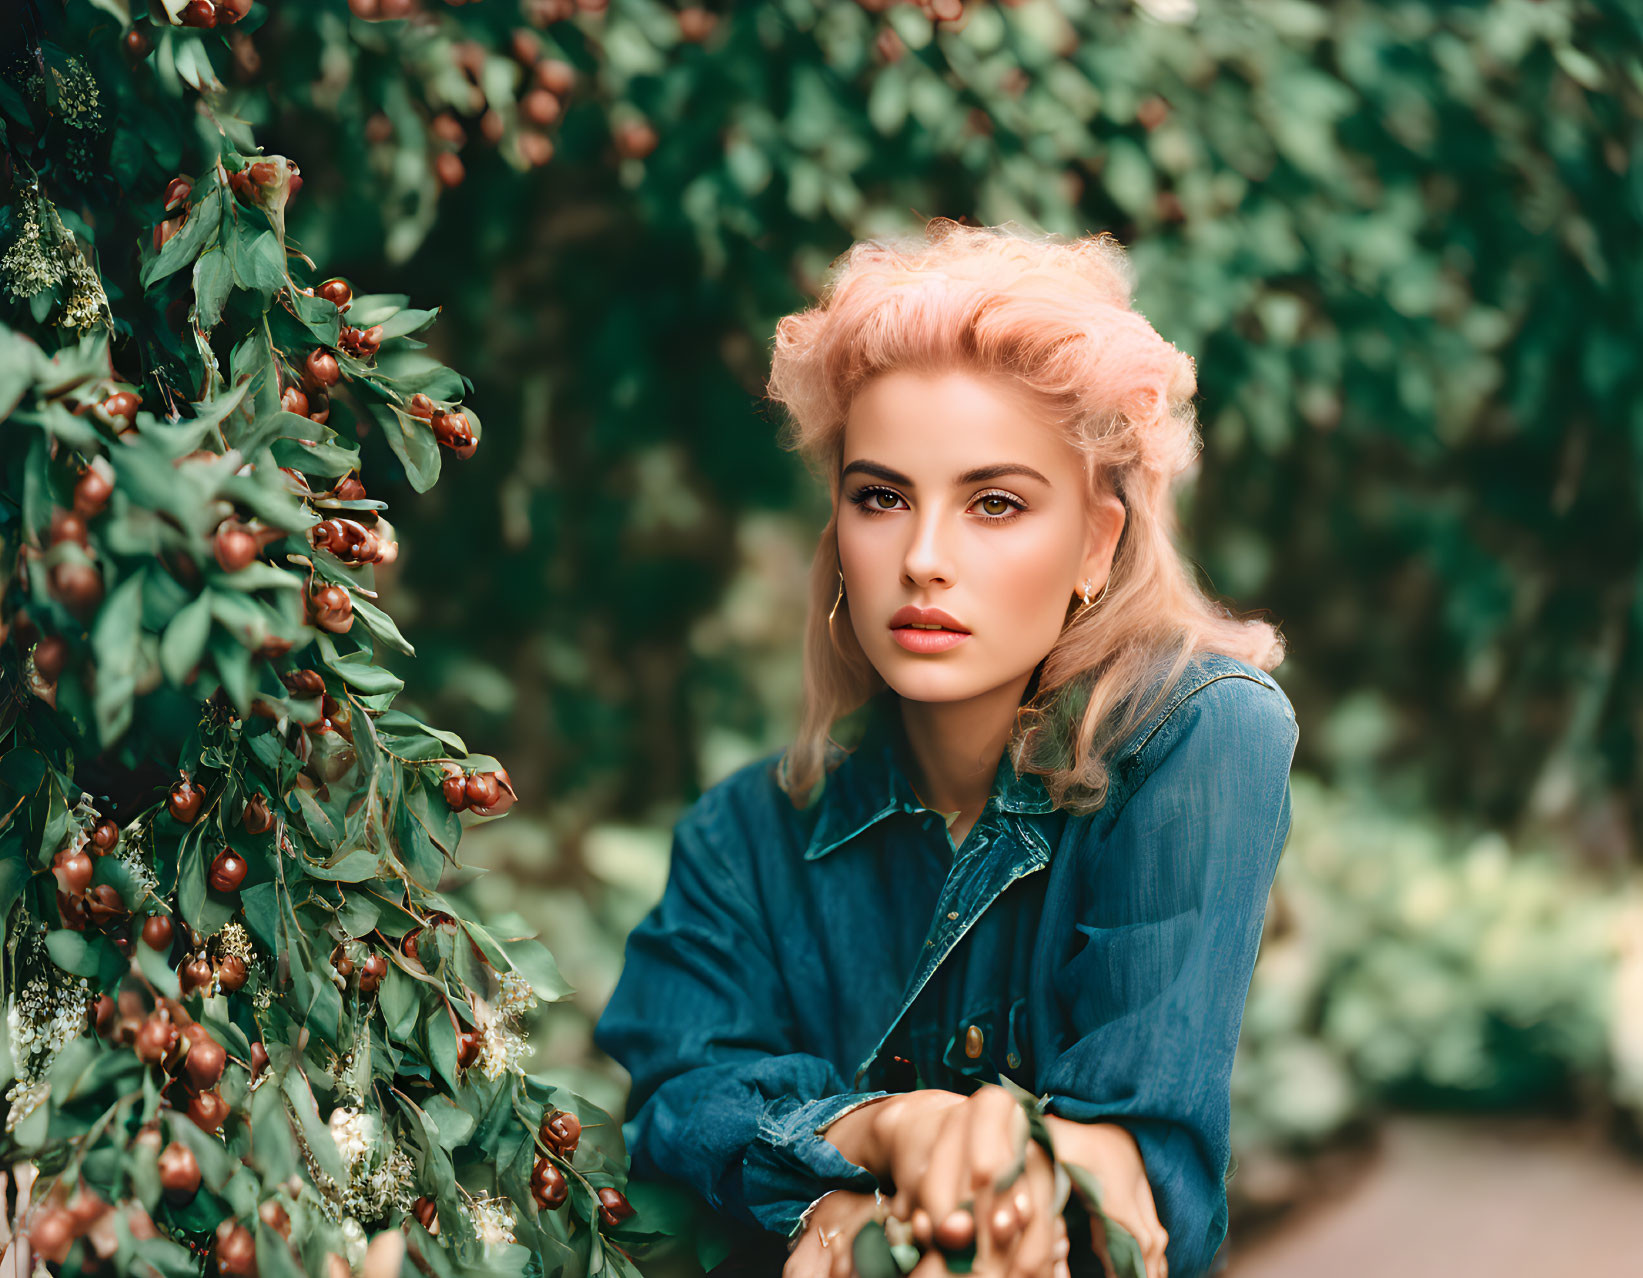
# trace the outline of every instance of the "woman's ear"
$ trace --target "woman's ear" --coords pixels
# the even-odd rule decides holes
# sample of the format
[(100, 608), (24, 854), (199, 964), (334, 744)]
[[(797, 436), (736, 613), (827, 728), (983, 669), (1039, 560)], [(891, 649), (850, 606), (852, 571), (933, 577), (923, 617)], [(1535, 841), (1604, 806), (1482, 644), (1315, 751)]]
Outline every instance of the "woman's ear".
[(1086, 554), (1079, 581), (1090, 580), (1098, 591), (1107, 578), (1127, 516), (1127, 508), (1117, 495), (1110, 492), (1099, 494), (1092, 498)]

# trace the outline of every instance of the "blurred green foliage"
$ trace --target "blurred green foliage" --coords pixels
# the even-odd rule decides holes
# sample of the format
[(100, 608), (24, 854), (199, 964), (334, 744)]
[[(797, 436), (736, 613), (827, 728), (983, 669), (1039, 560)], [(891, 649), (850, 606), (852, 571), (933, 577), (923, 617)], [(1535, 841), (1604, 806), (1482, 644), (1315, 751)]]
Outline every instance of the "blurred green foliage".
[[(713, 622), (730, 582), (754, 560), (783, 590), (763, 606), (791, 610), (822, 511), (818, 489), (779, 450), (759, 397), (774, 320), (809, 298), (828, 262), (855, 238), (947, 216), (1119, 234), (1140, 267), (1139, 305), (1165, 335), (1199, 360), (1204, 455), (1186, 514), (1192, 553), (1217, 593), (1280, 621), (1292, 654), (1280, 673), (1303, 719), (1302, 764), (1498, 822), (1563, 824), (1598, 857), (1636, 847), (1639, 764), (1639, 386), (1640, 14), (1615, 0), (1454, 4), (981, 4), (938, 33), (915, 7), (786, 1), (751, 7), (693, 43), (657, 5), (615, 3), (598, 25), (548, 32), (549, 51), (580, 69), (549, 163), (523, 177), (477, 139), (462, 148), (468, 176), (428, 214), (427, 197), (389, 198), (427, 174), (426, 115), (392, 100), (369, 74), (316, 80), (308, 102), (267, 122), (288, 148), (301, 141), (314, 197), (295, 219), (303, 243), (377, 287), (411, 274), (448, 304), (444, 357), (472, 372), (493, 437), (457, 480), (409, 503), (404, 587), (418, 596), (419, 688), (438, 688), (441, 715), (512, 736), (515, 774), (543, 808), (559, 799), (630, 814), (701, 785), (706, 736), (728, 731), (774, 746), (792, 720), (792, 678), (763, 675), (795, 657), (788, 618), (749, 618), (734, 638)], [(324, 29), (291, 32), (261, 74), (306, 79), (324, 62)], [(644, 159), (612, 154), (623, 122), (639, 114), (660, 140)], [(507, 15), (481, 5), (462, 21), (500, 25)], [(886, 62), (883, 32), (904, 47)]]

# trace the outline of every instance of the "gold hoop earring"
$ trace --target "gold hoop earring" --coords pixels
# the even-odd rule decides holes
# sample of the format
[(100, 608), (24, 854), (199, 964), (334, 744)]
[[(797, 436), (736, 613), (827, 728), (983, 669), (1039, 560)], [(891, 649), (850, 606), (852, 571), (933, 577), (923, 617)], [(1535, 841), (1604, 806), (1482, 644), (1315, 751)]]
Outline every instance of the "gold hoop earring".
[(829, 614), (829, 626), (831, 634), (833, 620), (838, 608), (839, 604), (843, 599), (844, 593), (844, 579), (842, 573), (842, 568), (839, 571), (839, 590), (832, 609)]

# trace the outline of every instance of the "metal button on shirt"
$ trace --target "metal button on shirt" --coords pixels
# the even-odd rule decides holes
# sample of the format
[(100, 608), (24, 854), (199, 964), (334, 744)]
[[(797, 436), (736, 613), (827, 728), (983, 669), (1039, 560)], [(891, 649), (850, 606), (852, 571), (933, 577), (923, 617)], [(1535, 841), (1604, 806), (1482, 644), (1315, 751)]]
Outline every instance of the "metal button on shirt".
[(887, 690), (866, 706), (860, 744), (831, 770), (809, 806), (797, 808), (775, 782), (779, 751), (745, 766), (705, 793), (679, 819), (664, 896), (629, 937), (623, 974), (595, 1030), (595, 1041), (633, 1076), (624, 1131), (635, 1175), (685, 1182), (714, 1210), (749, 1227), (791, 1235), (806, 1207), (832, 1188), (872, 1191), (874, 1176), (845, 1159), (824, 1133), (840, 1117), (881, 1096), (928, 1086), (966, 1094), (1007, 1074), (1050, 1114), (1125, 1125), (1139, 1143), (1164, 1229), (1171, 1278), (1205, 1274), (1225, 1233), (1231, 1066), (1268, 897), (1290, 821), (1289, 770), (1298, 728), (1288, 699), (1268, 673), (1230, 657), (1199, 653), (1176, 685), (1147, 709), (1109, 758), (1110, 789), (1100, 810), (1075, 814), (1054, 807), (1039, 776), (1018, 773), (1004, 753), (984, 809), (957, 849), (912, 792), (896, 696)]

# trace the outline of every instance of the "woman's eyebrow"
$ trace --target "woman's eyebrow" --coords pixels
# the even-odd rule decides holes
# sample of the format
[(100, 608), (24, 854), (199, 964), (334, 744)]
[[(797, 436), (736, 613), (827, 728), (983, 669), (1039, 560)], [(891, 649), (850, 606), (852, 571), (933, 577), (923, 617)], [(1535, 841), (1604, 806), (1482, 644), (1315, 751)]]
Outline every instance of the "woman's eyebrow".
[[(1011, 475), (1021, 475), (1034, 479), (1048, 487), (1053, 486), (1045, 476), (1031, 467), (1018, 463), (1002, 463), (972, 469), (954, 477), (954, 486), (961, 486), (989, 481)], [(862, 473), (908, 488), (916, 487), (912, 478), (887, 466), (868, 460), (855, 460), (841, 470), (841, 480), (853, 473)]]

